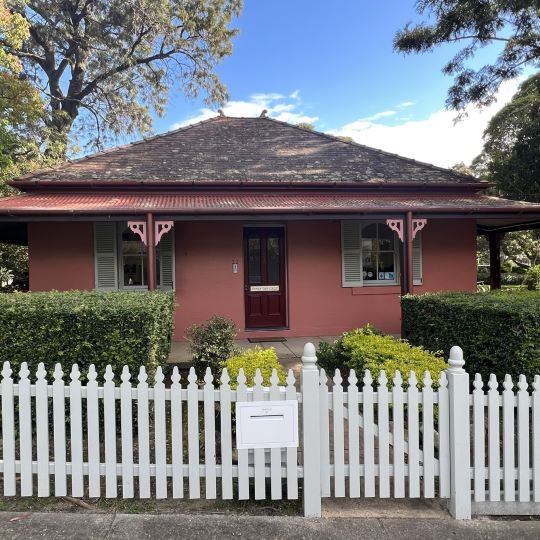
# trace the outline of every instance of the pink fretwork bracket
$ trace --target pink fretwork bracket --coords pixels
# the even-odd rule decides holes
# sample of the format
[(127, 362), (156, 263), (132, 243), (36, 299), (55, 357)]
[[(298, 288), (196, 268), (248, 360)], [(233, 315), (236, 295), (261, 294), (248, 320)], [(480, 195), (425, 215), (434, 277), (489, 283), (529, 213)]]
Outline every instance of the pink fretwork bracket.
[(427, 223), (427, 219), (414, 219), (413, 218), (412, 223), (413, 228), (412, 235), (413, 241), (415, 238), (417, 233), (423, 229)]
[(156, 221), (155, 224), (155, 234), (154, 232), (155, 243), (156, 247), (158, 245), (163, 235), (170, 231), (174, 225), (174, 221)]
[(404, 240), (403, 235), (403, 219), (387, 219), (386, 222), (390, 229), (397, 233), (398, 236), (401, 242), (405, 241)]
[(135, 221), (128, 221), (128, 226), (133, 233), (137, 234), (140, 238), (144, 245), (147, 245), (146, 222), (142, 221), (141, 222)]

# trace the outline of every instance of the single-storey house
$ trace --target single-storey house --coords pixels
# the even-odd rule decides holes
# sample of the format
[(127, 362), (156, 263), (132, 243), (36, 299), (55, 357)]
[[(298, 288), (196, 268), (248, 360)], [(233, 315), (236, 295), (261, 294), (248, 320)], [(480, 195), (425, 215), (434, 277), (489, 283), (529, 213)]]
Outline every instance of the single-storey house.
[(501, 232), (540, 226), (540, 205), (503, 199), (486, 194), (489, 184), (462, 174), (268, 118), (264, 113), (258, 118), (218, 117), (27, 175), (12, 182), (22, 194), (0, 200), (0, 242), (27, 243), (29, 250), (29, 278), (31, 291), (82, 289), (119, 290), (174, 289), (177, 299), (175, 340), (183, 340), (186, 328), (219, 313), (237, 322), (241, 337), (333, 335), (369, 322), (392, 334), (400, 333), (400, 295), (433, 291), (474, 291), (476, 287), (476, 234), (489, 234), (492, 248), (493, 286), (498, 286), (498, 242)]

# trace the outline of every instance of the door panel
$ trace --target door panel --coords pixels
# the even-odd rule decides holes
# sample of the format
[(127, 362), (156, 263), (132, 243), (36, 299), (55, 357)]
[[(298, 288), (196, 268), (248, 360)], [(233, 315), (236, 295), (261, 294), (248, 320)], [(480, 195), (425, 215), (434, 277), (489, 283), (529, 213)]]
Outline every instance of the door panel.
[(255, 227), (245, 229), (244, 234), (245, 258), (245, 296), (246, 328), (256, 328), (281, 327), (286, 326), (286, 293), (284, 228), (273, 228)]

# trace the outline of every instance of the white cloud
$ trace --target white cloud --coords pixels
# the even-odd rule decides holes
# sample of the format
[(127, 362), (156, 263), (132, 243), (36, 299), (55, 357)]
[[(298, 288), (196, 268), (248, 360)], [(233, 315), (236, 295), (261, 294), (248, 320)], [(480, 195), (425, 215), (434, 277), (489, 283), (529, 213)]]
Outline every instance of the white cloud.
[(386, 110), (374, 114), (368, 117), (360, 119), (359, 121), (369, 122), (382, 118), (393, 116), (397, 113), (393, 110)]
[[(423, 120), (408, 120), (396, 125), (384, 125), (373, 120), (389, 115), (389, 110), (367, 118), (363, 118), (345, 125), (338, 129), (329, 131), (331, 134), (351, 137), (357, 142), (404, 156), (445, 167), (449, 167), (460, 162), (468, 164), (481, 152), (483, 144), (482, 136), (490, 118), (508, 102), (516, 91), (520, 81), (516, 80), (503, 83), (497, 95), (497, 101), (490, 106), (482, 110), (472, 107), (467, 108), (467, 117), (456, 123), (456, 112), (443, 109), (436, 111)], [(400, 106), (410, 106), (408, 101)]]
[(398, 109), (402, 109), (410, 107), (414, 105), (416, 103), (412, 101), (406, 101), (401, 103), (396, 106)]
[[(231, 117), (255, 117), (260, 115), (263, 109), (266, 109), (268, 116), (286, 122), (293, 124), (304, 123), (313, 123), (317, 121), (318, 117), (305, 114), (302, 109), (302, 103), (299, 90), (296, 90), (286, 96), (278, 93), (259, 93), (251, 95), (248, 100), (230, 101), (222, 107), (224, 114)], [(217, 112), (208, 108), (202, 108), (197, 115), (188, 118), (170, 125), (171, 130), (194, 123), (202, 121), (216, 116)]]

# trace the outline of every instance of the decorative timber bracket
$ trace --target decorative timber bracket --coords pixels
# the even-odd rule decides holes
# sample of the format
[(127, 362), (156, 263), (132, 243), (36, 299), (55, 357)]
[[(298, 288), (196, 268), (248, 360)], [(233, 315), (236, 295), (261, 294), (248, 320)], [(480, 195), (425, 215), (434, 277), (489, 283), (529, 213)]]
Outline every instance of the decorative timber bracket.
[(134, 233), (139, 236), (144, 245), (147, 245), (147, 241), (146, 222), (144, 221), (128, 221), (128, 226), (130, 230)]
[[(154, 246), (158, 245), (163, 235), (167, 233), (171, 230), (174, 225), (174, 221), (154, 221)], [(128, 226), (130, 230), (134, 233), (139, 236), (144, 245), (148, 245), (147, 227), (147, 223), (144, 221), (128, 221)]]
[(157, 246), (161, 240), (162, 236), (170, 231), (174, 225), (174, 221), (155, 221), (155, 233), (154, 231), (155, 245)]
[[(398, 236), (401, 242), (404, 242), (404, 219), (387, 219), (386, 223), (390, 229), (394, 231)], [(412, 240), (414, 240), (418, 232), (424, 228), (427, 223), (427, 219), (412, 219)]]

